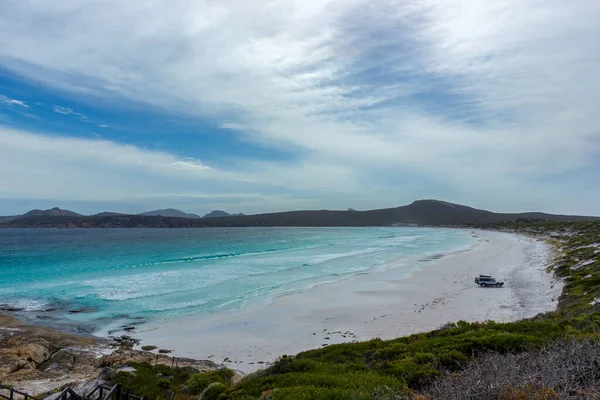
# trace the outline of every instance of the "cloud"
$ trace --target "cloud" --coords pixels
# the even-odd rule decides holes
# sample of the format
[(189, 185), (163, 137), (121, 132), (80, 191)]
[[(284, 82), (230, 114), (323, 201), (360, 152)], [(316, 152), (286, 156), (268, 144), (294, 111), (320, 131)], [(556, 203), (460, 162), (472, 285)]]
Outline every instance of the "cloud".
[(29, 107), (25, 102), (19, 100), (11, 99), (6, 99), (5, 98), (4, 103), (9, 105), (10, 106), (15, 105), (26, 108), (30, 108)]
[[(556, 198), (549, 208), (576, 210), (577, 199), (592, 195), (592, 189), (582, 186), (570, 193), (569, 176), (591, 176), (599, 153), (600, 60), (596, 40), (600, 35), (600, 2), (547, 0), (487, 2), (456, 0), (383, 1), (339, 0), (294, 2), (158, 0), (144, 3), (109, 0), (103, 2), (58, 0), (49, 5), (34, 1), (8, 0), (0, 17), (0, 64), (27, 77), (82, 95), (125, 98), (195, 118), (216, 120), (220, 126), (248, 140), (298, 155), (295, 163), (232, 161), (233, 181), (265, 185), (255, 190), (320, 190), (323, 203), (339, 202), (338, 193), (360, 195), (361, 190), (389, 194), (400, 187), (408, 198), (421, 192), (417, 180), (427, 181), (433, 198), (443, 195), (442, 187), (451, 187), (456, 198), (484, 205), (499, 197), (516, 208), (539, 204), (548, 196)], [(171, 166), (168, 170), (187, 175), (187, 167)], [(74, 110), (59, 108), (54, 111), (64, 114)], [(232, 183), (231, 192), (241, 192)]]
[[(54, 201), (139, 202), (143, 199), (160, 201), (166, 205), (176, 202), (199, 201), (211, 203), (235, 201), (249, 209), (265, 211), (269, 208), (285, 209), (284, 205), (297, 207), (309, 203), (300, 196), (291, 196), (289, 190), (292, 186), (300, 191), (347, 187), (348, 171), (339, 171), (332, 175), (338, 178), (337, 182), (330, 181), (332, 174), (323, 174), (329, 167), (323, 165), (283, 166), (273, 170), (272, 165), (260, 162), (231, 164), (229, 169), (218, 168), (189, 157), (178, 157), (168, 153), (147, 150), (106, 140), (95, 140), (34, 133), (0, 127), (0, 176), (6, 189), (0, 197), (16, 199), (40, 198)], [(320, 180), (313, 177), (319, 172), (325, 176)]]
[(87, 120), (86, 116), (80, 113), (75, 112), (73, 109), (66, 107), (55, 105), (53, 105), (53, 111), (56, 113), (64, 115), (71, 115), (78, 118), (79, 119), (83, 120)]

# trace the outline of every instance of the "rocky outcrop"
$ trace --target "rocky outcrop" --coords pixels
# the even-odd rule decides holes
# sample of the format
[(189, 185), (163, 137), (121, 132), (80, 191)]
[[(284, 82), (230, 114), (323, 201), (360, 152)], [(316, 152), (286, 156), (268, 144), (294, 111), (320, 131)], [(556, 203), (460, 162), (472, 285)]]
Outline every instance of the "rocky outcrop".
[(0, 314), (0, 382), (8, 383), (29, 393), (34, 394), (46, 393), (68, 384), (77, 383), (84, 381), (95, 375), (99, 366), (103, 347), (105, 352), (111, 351), (108, 343), (85, 337), (60, 333), (53, 329), (27, 325), (7, 315)]
[(7, 315), (0, 313), (0, 382), (11, 385), (17, 389), (35, 396), (43, 396), (60, 390), (65, 387), (82, 387), (91, 382), (101, 380), (125, 365), (144, 362), (171, 366), (175, 364), (179, 367), (189, 367), (201, 372), (219, 368), (214, 362), (189, 359), (175, 359), (170, 356), (133, 349), (135, 339), (123, 337), (110, 341), (62, 333), (50, 328), (27, 325)]

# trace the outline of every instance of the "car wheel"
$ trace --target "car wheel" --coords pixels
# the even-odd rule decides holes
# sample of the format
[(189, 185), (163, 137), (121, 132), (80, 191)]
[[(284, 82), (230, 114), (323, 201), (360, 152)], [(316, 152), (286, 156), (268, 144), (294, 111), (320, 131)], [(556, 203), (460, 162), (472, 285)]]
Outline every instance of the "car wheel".
[(501, 284), (498, 283), (497, 285), (496, 283), (496, 287), (501, 287)]
[(483, 287), (484, 287), (488, 286), (484, 283), (481, 283), (482, 288)]

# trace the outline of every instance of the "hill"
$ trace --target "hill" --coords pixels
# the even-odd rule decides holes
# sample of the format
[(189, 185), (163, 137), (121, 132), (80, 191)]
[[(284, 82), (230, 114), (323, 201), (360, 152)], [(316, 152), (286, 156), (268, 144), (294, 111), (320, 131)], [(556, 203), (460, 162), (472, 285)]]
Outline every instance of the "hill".
[(297, 211), (248, 215), (233, 215), (218, 217), (192, 218), (140, 215), (84, 216), (76, 215), (35, 215), (25, 216), (0, 223), (0, 227), (41, 227), (132, 228), (141, 227), (162, 228), (241, 227), (309, 226), (381, 226), (404, 225), (439, 226), (468, 226), (494, 224), (510, 221), (539, 221), (566, 222), (596, 220), (600, 218), (583, 216), (546, 214), (537, 212), (521, 213), (496, 213), (437, 200), (418, 200), (408, 205), (392, 208), (364, 211), (333, 211), (325, 210)]
[(168, 217), (189, 218), (201, 218), (199, 215), (191, 213), (186, 213), (182, 211), (175, 209), (170, 208), (168, 209), (162, 209), (150, 211), (138, 214), (144, 216), (159, 216)]
[(40, 216), (81, 216), (81, 214), (76, 213), (72, 211), (62, 209), (55, 207), (50, 209), (44, 210), (35, 209), (30, 211), (23, 215), (23, 217)]
[(103, 212), (96, 214), (90, 216), (94, 217), (101, 217), (114, 216), (127, 215), (127, 214), (112, 212)]
[(202, 218), (218, 218), (229, 217), (233, 215), (224, 211), (220, 210), (214, 210), (209, 213), (205, 214)]
[(6, 222), (14, 220), (21, 218), (26, 218), (44, 216), (57, 216), (78, 217), (83, 215), (74, 212), (55, 207), (47, 210), (34, 209), (22, 215), (6, 216), (0, 216), (0, 223)]

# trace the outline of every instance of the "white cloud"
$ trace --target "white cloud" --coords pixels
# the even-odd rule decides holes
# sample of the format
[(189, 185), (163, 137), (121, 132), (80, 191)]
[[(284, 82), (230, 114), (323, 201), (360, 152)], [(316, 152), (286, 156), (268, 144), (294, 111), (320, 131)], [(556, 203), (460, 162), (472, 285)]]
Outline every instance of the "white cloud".
[[(325, 165), (281, 165), (275, 170), (271, 164), (240, 162), (228, 170), (207, 165), (196, 159), (177, 157), (168, 153), (147, 150), (104, 140), (78, 139), (61, 136), (33, 134), (0, 126), (0, 175), (3, 185), (2, 198), (23, 199), (41, 198), (54, 201), (139, 202), (143, 199), (159, 201), (166, 206), (175, 202), (200, 201), (217, 206), (219, 202), (235, 202), (240, 207), (244, 205), (247, 210), (266, 211), (270, 209), (284, 210), (288, 207), (299, 207), (305, 204), (317, 205), (314, 199), (310, 201), (284, 193), (291, 186), (302, 191), (342, 188), (349, 187), (349, 171), (338, 171), (331, 174), (324, 174), (330, 168)], [(333, 175), (338, 181), (331, 181)]]
[[(548, 195), (557, 199), (546, 206), (560, 211), (568, 202), (570, 211), (577, 211), (577, 199), (590, 195), (592, 189), (579, 184), (577, 192), (569, 192), (570, 183), (554, 177), (578, 173), (591, 176), (599, 153), (600, 57), (596, 43), (600, 33), (600, 2), (545, 0), (488, 2), (455, 0), (383, 1), (341, 0), (295, 2), (158, 0), (153, 2), (81, 1), (56, 0), (51, 4), (30, 0), (8, 0), (0, 17), (0, 65), (51, 85), (98, 95), (117, 95), (194, 116), (216, 118), (222, 127), (232, 129), (247, 139), (297, 154), (297, 163), (240, 163), (228, 170), (237, 181), (289, 189), (324, 190), (323, 202), (335, 202), (337, 192), (352, 193), (373, 190), (389, 193), (396, 189), (393, 176), (408, 173), (431, 180), (432, 189), (444, 184), (476, 200), (503, 197), (516, 207), (543, 202)], [(184, 175), (197, 168), (179, 159), (167, 169)], [(414, 185), (401, 188), (409, 194), (418, 191)]]
[(53, 111), (56, 113), (64, 115), (71, 115), (78, 118), (82, 120), (87, 120), (86, 116), (80, 113), (76, 112), (72, 109), (67, 107), (57, 105), (53, 105)]
[(53, 106), (53, 111), (57, 113), (65, 115), (69, 115), (74, 114), (74, 111), (72, 109), (65, 107), (54, 105)]
[(24, 102), (19, 100), (11, 99), (6, 99), (5, 98), (4, 103), (12, 106), (13, 105), (21, 106), (22, 107), (29, 108), (29, 106)]

